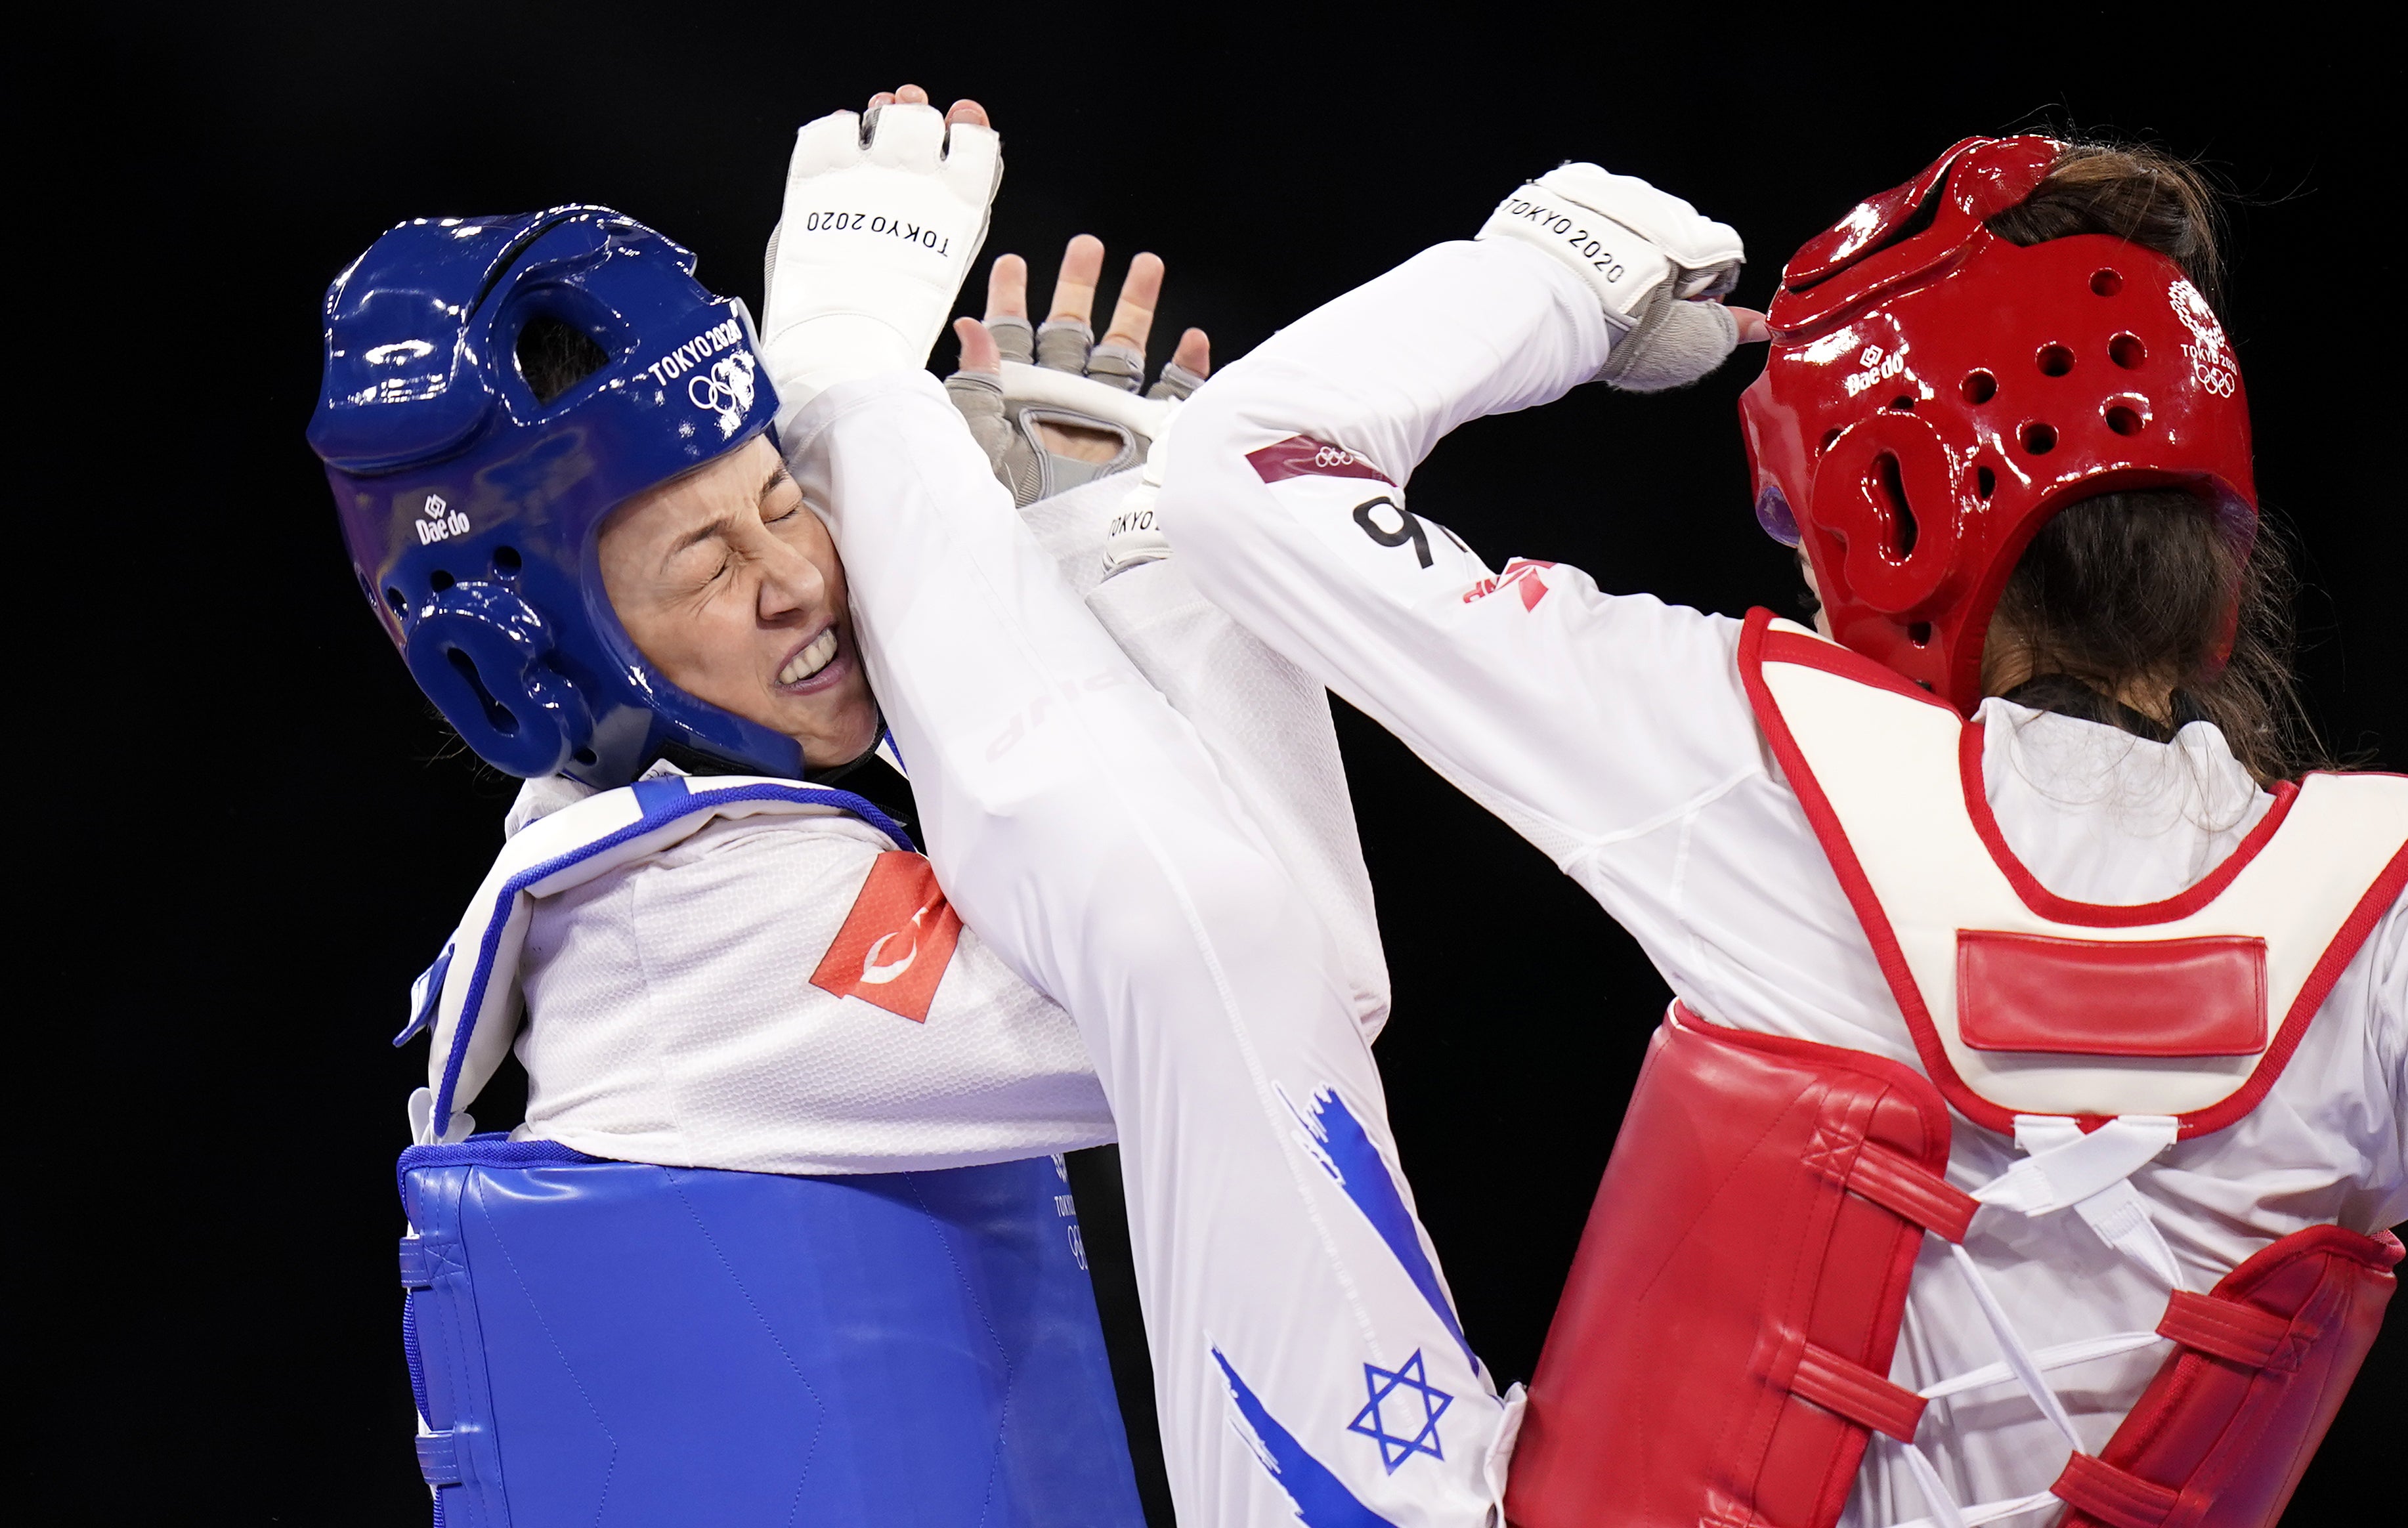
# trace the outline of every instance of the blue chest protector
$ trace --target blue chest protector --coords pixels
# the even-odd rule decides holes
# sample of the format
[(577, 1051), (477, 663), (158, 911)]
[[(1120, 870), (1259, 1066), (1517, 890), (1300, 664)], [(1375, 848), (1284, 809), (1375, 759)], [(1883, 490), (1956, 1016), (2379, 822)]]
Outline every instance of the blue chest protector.
[(445, 1145), (515, 1028), (514, 964), (527, 900), (683, 837), (715, 815), (771, 810), (874, 812), (835, 792), (730, 778), (695, 785), (670, 778), (602, 793), (520, 833), (423, 987), (408, 1035), (431, 1026), (437, 1041), (418, 1144), (402, 1153), (404, 1334), (437, 1528), (1142, 1528), (1142, 1514), (1066, 1176), (1054, 1157), (940, 1170), (816, 1178), (627, 1163), (591, 1157), (554, 1142), (480, 1135)]
[(552, 1143), (487, 1136), (404, 1151), (398, 1176), (413, 1235), (401, 1242), (405, 1341), (420, 1414), (419, 1460), (436, 1492), (436, 1528), (533, 1528), (697, 1524), (958, 1528), (1141, 1528), (1143, 1521), (1096, 1308), (1062, 1174), (1052, 1158), (939, 1171), (809, 1178), (609, 1162)]

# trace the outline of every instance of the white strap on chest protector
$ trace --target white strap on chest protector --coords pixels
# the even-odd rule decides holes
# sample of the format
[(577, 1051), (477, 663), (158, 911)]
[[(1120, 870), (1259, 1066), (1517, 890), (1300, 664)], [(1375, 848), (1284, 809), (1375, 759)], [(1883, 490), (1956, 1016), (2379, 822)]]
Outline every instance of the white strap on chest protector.
[(2045, 1116), (2019, 1116), (2015, 1121), (2017, 1144), (2031, 1154), (1972, 1196), (1978, 1201), (2035, 1218), (2071, 1207), (2107, 1243), (2150, 1270), (2169, 1290), (2181, 1287), (2181, 1278), (2170, 1249), (2149, 1217), (2128, 1176), (2175, 1142), (2180, 1122), (2166, 1116), (2128, 1116), (2113, 1120), (2086, 1135), (2073, 1120)]
[[(2172, 1293), (2184, 1286), (2179, 1265), (2128, 1178), (2175, 1142), (2180, 1122), (2164, 1115), (2114, 1118), (2086, 1134), (2076, 1121), (2056, 1117), (2020, 1116), (2015, 1120), (2015, 1143), (2028, 1154), (1971, 1196), (1990, 1208), (2035, 1219), (2072, 1208), (2104, 1243), (2136, 1261)], [(2067, 1410), (2045, 1377), (2049, 1373), (2167, 1341), (2157, 1331), (2119, 1331), (2035, 1349), (2023, 1339), (1965, 1248), (1950, 1244), (1952, 1263), (1966, 1282), (2002, 1355), (2000, 1361), (1934, 1382), (1916, 1392), (1926, 1400), (1941, 1399), (2014, 1381), (2021, 1387), (2075, 1452), (2084, 1449)], [(1971, 1506), (1959, 1506), (1919, 1445), (1893, 1440), (1926, 1501), (1928, 1514), (1892, 1528), (1971, 1528), (2063, 1504), (2049, 1490)]]

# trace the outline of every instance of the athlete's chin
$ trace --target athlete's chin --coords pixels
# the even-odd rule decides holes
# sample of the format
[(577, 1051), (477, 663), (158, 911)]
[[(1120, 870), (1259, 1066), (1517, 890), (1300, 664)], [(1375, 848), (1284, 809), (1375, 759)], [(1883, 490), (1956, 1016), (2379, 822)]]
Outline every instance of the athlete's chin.
[(810, 698), (809, 704), (788, 703), (791, 723), (785, 730), (801, 744), (806, 763), (813, 768), (825, 768), (850, 763), (869, 750), (877, 742), (877, 712), (864, 682), (856, 681), (838, 691)]

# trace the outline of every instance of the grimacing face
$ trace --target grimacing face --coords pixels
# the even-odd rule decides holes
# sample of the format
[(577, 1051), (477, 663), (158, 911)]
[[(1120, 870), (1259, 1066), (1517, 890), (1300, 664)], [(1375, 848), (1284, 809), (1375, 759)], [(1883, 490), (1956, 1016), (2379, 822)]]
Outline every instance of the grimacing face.
[(877, 712), (854, 642), (842, 565), (831, 538), (767, 439), (758, 436), (738, 450), (639, 494), (615, 509), (600, 530), (597, 551), (607, 596), (631, 640), (663, 677), (699, 699), (797, 740), (809, 765), (825, 767), (849, 763), (876, 741)]

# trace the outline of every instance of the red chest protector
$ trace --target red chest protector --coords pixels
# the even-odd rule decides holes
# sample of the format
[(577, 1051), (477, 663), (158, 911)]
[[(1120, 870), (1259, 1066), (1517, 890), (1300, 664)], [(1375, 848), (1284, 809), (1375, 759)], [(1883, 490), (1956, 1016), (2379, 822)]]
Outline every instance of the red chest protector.
[[(2071, 1428), (2042, 1374), (2068, 1352), (2026, 1349), (1958, 1245), (1982, 1204), (2027, 1214), (2070, 1209), (2174, 1285), (2157, 1334), (2118, 1334), (2093, 1354), (2170, 1338), (2174, 1349), (2104, 1449), (2073, 1456), (2045, 1493), (1972, 1507), (1935, 1507), (1930, 1521), (1986, 1521), (2062, 1505), (2077, 1528), (2272, 1528), (2374, 1337), (2402, 1250), (2397, 1239), (2318, 1225), (2267, 1245), (2202, 1295), (2188, 1292), (2125, 1177), (2168, 1144), (2230, 1125), (2263, 1100), (2341, 973), (2408, 882), (2408, 779), (2316, 775), (2280, 800), (2229, 862), (2184, 894), (2152, 905), (2103, 907), (2052, 897), (2009, 854), (1981, 798), (1978, 730), (1885, 669), (1757, 610), (1742, 638), (1741, 667), (1760, 722), (1857, 913), (1917, 1046), (1919, 1069), (1861, 1051), (1719, 1028), (1678, 1005), (1652, 1045), (1530, 1389), (1506, 1505), (1519, 1528), (1830, 1528), (1842, 1510), (1872, 1432), (1899, 1440), (1928, 1496), (1939, 1483), (1914, 1440), (1928, 1399), (1983, 1378), (1970, 1375), (1918, 1394), (1887, 1378), (1916, 1259), (1927, 1234), (1952, 1245), (2016, 1378), (2071, 1439)], [(1945, 1182), (1952, 1109), (2031, 1152), (1975, 1197)]]

